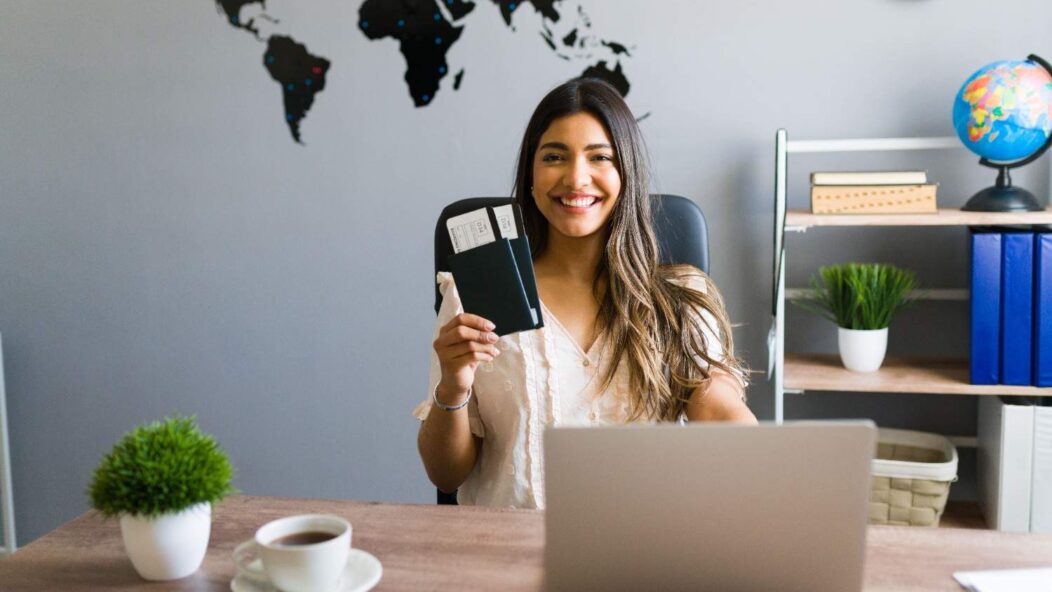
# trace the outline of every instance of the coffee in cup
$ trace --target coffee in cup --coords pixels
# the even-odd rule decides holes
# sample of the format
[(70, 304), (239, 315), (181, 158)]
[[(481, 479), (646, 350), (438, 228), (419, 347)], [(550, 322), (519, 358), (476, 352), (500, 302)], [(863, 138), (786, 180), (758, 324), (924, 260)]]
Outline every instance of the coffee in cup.
[[(258, 581), (268, 580), (282, 592), (333, 592), (337, 590), (347, 562), (351, 544), (352, 527), (349, 522), (338, 516), (311, 514), (287, 517), (269, 522), (258, 529), (254, 538), (239, 545), (234, 552), (234, 559), (240, 572), (249, 578)], [(262, 568), (252, 560), (258, 557), (261, 561)]]
[(294, 533), (277, 538), (270, 542), (270, 545), (286, 547), (308, 545), (319, 543), (329, 540), (338, 536), (331, 533), (322, 531), (308, 531), (306, 532)]

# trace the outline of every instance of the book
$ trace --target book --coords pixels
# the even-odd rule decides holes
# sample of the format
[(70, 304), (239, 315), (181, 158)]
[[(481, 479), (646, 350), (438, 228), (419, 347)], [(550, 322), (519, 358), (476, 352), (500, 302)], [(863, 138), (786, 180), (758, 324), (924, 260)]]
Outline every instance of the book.
[(973, 231), (971, 235), (970, 306), (970, 380), (972, 384), (998, 384), (1000, 380), (1000, 339), (1002, 234), (994, 232), (979, 232)]
[(483, 317), (495, 324), (494, 332), (502, 336), (512, 333), (543, 327), (543, 319), (528, 239), (525, 235), (521, 213), (514, 203), (492, 207), (485, 207), (449, 218), (446, 222), (453, 254), (448, 256), (448, 266), (454, 278), (465, 312)]
[(977, 470), (978, 500), (989, 527), (1000, 531), (1030, 532), (1033, 454), (1034, 450), (1033, 427), (1035, 408), (1031, 399), (1023, 397), (1006, 397), (980, 396), (977, 429)]
[(1001, 345), (1001, 383), (1008, 385), (1031, 385), (1032, 341), (1033, 330), (1032, 317), (1033, 295), (1033, 254), (1034, 232), (1004, 232), (1002, 240), (1002, 252)]
[(1034, 298), (1033, 309), (1033, 341), (1032, 384), (1039, 387), (1052, 387), (1052, 233), (1048, 232), (1035, 233), (1033, 287)]
[(1031, 511), (1030, 532), (1052, 534), (1052, 398), (1043, 397), (1041, 404), (1034, 407), (1032, 476), (1031, 499)]
[(928, 183), (926, 171), (861, 171), (859, 172), (811, 172), (811, 185), (915, 185)]
[(936, 202), (937, 184), (917, 184), (913, 185), (813, 185), (811, 189), (811, 202), (812, 214), (864, 214), (887, 213), (933, 213), (937, 211)]

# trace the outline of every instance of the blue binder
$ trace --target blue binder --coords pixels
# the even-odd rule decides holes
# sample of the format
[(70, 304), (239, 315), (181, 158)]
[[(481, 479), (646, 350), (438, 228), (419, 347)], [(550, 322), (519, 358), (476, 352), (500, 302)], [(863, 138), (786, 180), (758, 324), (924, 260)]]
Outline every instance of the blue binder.
[(1033, 347), (1033, 385), (1040, 387), (1052, 387), (1052, 232), (1035, 233), (1034, 250), (1034, 299), (1033, 326), (1034, 330)]
[(970, 378), (972, 384), (998, 384), (1000, 379), (1001, 295), (1002, 235), (998, 233), (973, 231), (971, 235), (971, 274), (970, 289), (971, 297), (970, 350)]
[(1033, 268), (1034, 232), (1005, 232), (1002, 241), (1002, 344), (1001, 373), (1002, 383), (1008, 385), (1030, 385), (1032, 378), (1033, 294)]

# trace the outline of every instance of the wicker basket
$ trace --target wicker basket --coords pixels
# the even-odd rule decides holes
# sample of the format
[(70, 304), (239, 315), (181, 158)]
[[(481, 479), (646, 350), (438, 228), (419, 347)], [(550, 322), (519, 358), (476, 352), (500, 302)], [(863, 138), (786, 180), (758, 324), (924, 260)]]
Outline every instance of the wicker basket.
[(945, 507), (951, 483), (957, 480), (958, 454), (952, 443), (943, 436), (921, 432), (880, 428), (877, 454), (872, 464), (873, 478), (868, 523), (875, 524), (926, 526), (937, 526)]

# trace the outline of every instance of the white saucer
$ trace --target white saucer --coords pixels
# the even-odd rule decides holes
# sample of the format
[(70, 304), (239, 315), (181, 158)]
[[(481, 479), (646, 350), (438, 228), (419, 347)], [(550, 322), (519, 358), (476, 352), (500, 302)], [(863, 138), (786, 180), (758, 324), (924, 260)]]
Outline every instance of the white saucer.
[[(338, 592), (365, 592), (375, 587), (382, 577), (382, 565), (379, 560), (368, 552), (358, 549), (351, 549)], [(233, 592), (277, 592), (277, 588), (268, 581), (261, 581), (241, 573), (231, 581), (230, 587)], [(260, 562), (257, 558), (254, 562)]]

